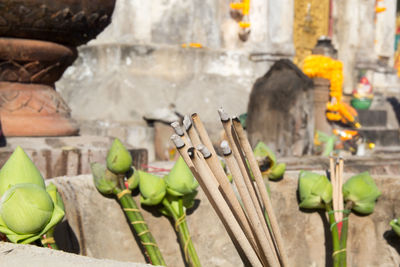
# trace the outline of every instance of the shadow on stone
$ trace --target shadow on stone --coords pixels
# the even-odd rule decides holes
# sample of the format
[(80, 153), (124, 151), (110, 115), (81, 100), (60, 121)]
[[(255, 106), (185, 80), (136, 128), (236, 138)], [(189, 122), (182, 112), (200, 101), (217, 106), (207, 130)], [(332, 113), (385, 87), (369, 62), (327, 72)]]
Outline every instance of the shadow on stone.
[(80, 254), (80, 248), (78, 240), (70, 225), (69, 224), (68, 220), (64, 220), (56, 226), (54, 233), (54, 237), (58, 246), (60, 250), (71, 253)]
[(400, 255), (400, 243), (399, 241), (400, 237), (396, 235), (396, 233), (392, 230), (387, 230), (383, 235), (384, 238), (390, 246), (392, 246)]

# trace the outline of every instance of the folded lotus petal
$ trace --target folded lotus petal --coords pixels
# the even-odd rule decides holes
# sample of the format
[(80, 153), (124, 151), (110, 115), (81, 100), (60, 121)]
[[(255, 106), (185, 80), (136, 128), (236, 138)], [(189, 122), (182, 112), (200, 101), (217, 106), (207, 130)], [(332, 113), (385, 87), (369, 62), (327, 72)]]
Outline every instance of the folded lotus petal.
[(391, 221), (390, 224), (390, 225), (397, 235), (400, 236), (400, 224), (398, 219), (395, 219)]
[[(40, 238), (45, 233), (61, 221), (65, 214), (64, 211), (62, 202), (56, 194), (55, 202), (49, 193), (38, 186), (34, 184), (20, 184), (16, 185), (6, 192), (2, 199), (0, 222), (0, 232), (3, 232), (11, 242), (26, 244), (30, 243)], [(8, 213), (12, 212), (12, 201), (19, 201), (19, 204), (24, 203), (22, 210), (26, 212), (14, 214), (10, 216)], [(22, 200), (25, 196), (19, 197), (18, 195), (29, 194), (27, 201)], [(19, 221), (16, 224), (13, 216), (17, 216)], [(28, 216), (35, 216), (35, 218), (27, 220)], [(23, 233), (23, 231), (29, 231), (33, 233)], [(53, 190), (51, 185), (49, 190)], [(36, 233), (32, 231), (37, 230)], [(27, 204), (28, 201), (31, 204)]]
[(130, 190), (132, 190), (138, 187), (140, 179), (139, 173), (136, 169), (132, 167), (128, 173), (129, 174), (129, 178), (127, 180), (128, 186)]
[(163, 179), (157, 176), (141, 171), (139, 171), (139, 175), (140, 179), (139, 183), (139, 187), (141, 194), (141, 203), (147, 205), (156, 205), (160, 203), (164, 197), (166, 193), (166, 185)]
[(286, 164), (284, 163), (280, 163), (272, 167), (271, 168), (268, 173), (267, 175), (269, 179), (274, 180), (281, 179), (279, 178), (283, 177), (284, 173), (286, 169)]
[(98, 163), (92, 163), (91, 165), (91, 169), (94, 182), (95, 185), (98, 191), (103, 194), (111, 194), (118, 183), (118, 179), (117, 175), (109, 171), (108, 171), (106, 167)]
[(185, 162), (182, 157), (179, 157), (174, 166), (170, 172), (165, 178), (165, 182), (167, 186), (167, 192), (175, 196), (181, 196), (192, 193), (194, 191), (195, 191), (199, 184), (193, 176), (189, 168)]
[(271, 161), (272, 162), (271, 167), (275, 165), (276, 163), (276, 156), (274, 152), (264, 143), (259, 141), (253, 151), (254, 154), (256, 158), (263, 158), (268, 157)]
[(363, 214), (369, 214), (373, 212), (375, 205), (377, 199), (381, 194), (374, 181), (367, 171), (349, 178), (343, 186), (343, 195), (345, 202), (352, 201), (353, 203), (353, 210)]
[(299, 175), (299, 185), (298, 187), (300, 202), (299, 206), (302, 208), (307, 208), (311, 209), (318, 208), (323, 208), (325, 204), (331, 203), (332, 199), (332, 186), (330, 182), (326, 176), (306, 171), (301, 171)]

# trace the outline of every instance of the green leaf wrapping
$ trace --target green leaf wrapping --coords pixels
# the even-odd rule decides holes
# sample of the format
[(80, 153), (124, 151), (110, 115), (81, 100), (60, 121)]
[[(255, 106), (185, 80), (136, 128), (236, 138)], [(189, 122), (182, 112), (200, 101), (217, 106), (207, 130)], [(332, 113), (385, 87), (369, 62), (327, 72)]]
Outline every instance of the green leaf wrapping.
[(141, 194), (140, 200), (142, 204), (147, 205), (156, 205), (160, 203), (166, 194), (166, 185), (163, 179), (157, 176), (141, 171), (139, 171), (139, 175), (140, 179), (139, 183), (139, 187)]
[(128, 172), (131, 167), (132, 163), (132, 158), (130, 153), (123, 145), (120, 141), (120, 140), (116, 138), (113, 142), (106, 159), (108, 169), (116, 174), (123, 174), (127, 172)]
[[(38, 239), (49, 230), (62, 220), (65, 214), (63, 206), (56, 197), (54, 200), (50, 195), (55, 193), (50, 186), (49, 192), (34, 184), (18, 184), (9, 189), (1, 199), (0, 218), (0, 232), (4, 233), (11, 242), (16, 243), (28, 244)], [(22, 212), (15, 213), (16, 208)]]
[(174, 196), (182, 196), (193, 193), (199, 185), (196, 179), (194, 179), (193, 175), (189, 168), (185, 162), (182, 157), (179, 157), (172, 169), (169, 173), (165, 178), (165, 182), (167, 186), (167, 192)]
[(42, 176), (39, 171), (21, 147), (18, 146), (4, 165), (0, 171), (0, 197), (12, 186), (21, 183), (30, 183), (38, 185), (44, 189), (45, 187), (44, 181)]
[(326, 176), (314, 173), (307, 171), (301, 171), (299, 175), (299, 187), (298, 185), (300, 202), (299, 207), (304, 208), (310, 209), (319, 208), (324, 208), (324, 206), (332, 201), (332, 186), (330, 182)]
[(367, 171), (349, 178), (343, 186), (343, 196), (345, 202), (349, 201), (353, 201), (353, 210), (362, 214), (369, 214), (373, 212), (377, 198), (381, 195), (381, 193), (376, 185), (374, 181)]

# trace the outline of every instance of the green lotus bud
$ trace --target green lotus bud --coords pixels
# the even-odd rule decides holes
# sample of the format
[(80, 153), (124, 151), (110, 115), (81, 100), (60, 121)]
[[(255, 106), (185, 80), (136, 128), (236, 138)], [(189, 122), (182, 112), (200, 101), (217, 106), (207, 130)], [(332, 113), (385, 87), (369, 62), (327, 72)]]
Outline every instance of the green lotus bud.
[(21, 183), (30, 183), (35, 184), (39, 186), (44, 189), (45, 185), (43, 178), (39, 171), (21, 147), (18, 146), (9, 158), (0, 171), (0, 196), (4, 194), (11, 186)]
[(104, 166), (98, 163), (92, 163), (91, 165), (91, 169), (93, 177), (94, 183), (98, 191), (103, 194), (109, 194), (113, 193), (114, 188), (118, 185), (118, 176), (110, 171)]
[(34, 184), (19, 184), (10, 188), (3, 196), (1, 200), (1, 205), (0, 212), (2, 219), (8, 228), (18, 234), (32, 234), (40, 231), (45, 228), (52, 216), (53, 210), (54, 209), (53, 202), (46, 190)]
[(128, 170), (127, 176), (130, 177), (127, 179), (128, 187), (131, 191), (132, 190), (138, 187), (140, 178), (139, 173), (135, 168), (131, 168), (129, 172)]
[(261, 172), (265, 171), (272, 167), (276, 164), (276, 156), (274, 152), (264, 143), (259, 141), (253, 151), (254, 154), (259, 164)]
[(307, 171), (301, 171), (299, 175), (299, 184), (298, 188), (300, 201), (299, 207), (304, 208), (310, 209), (319, 208), (323, 208), (325, 204), (331, 203), (332, 199), (332, 185), (326, 176), (314, 173)]
[(353, 203), (352, 209), (357, 212), (364, 214), (369, 214), (373, 212), (375, 205), (377, 199), (381, 194), (374, 181), (371, 177), (368, 172), (363, 172), (363, 173), (353, 176), (343, 185), (343, 196), (345, 202), (352, 201)]
[(397, 235), (400, 236), (400, 223), (399, 219), (395, 219), (391, 221), (390, 224), (390, 225)]
[(276, 180), (282, 178), (286, 169), (286, 164), (282, 163), (280, 163), (274, 166), (269, 170), (267, 174), (268, 178), (272, 180)]
[(165, 178), (165, 182), (167, 186), (167, 192), (174, 196), (183, 196), (191, 193), (196, 190), (199, 184), (196, 179), (194, 179), (193, 175), (185, 162), (182, 157), (179, 157), (174, 166), (170, 172)]
[(132, 158), (130, 153), (123, 145), (120, 141), (119, 139), (114, 139), (114, 140), (110, 149), (108, 153), (106, 161), (107, 161), (107, 168), (111, 171), (117, 174), (123, 174), (129, 171), (130, 168), (132, 164)]
[(141, 194), (141, 196), (140, 200), (142, 204), (147, 205), (156, 205), (160, 203), (166, 194), (166, 185), (164, 179), (163, 179), (159, 177), (142, 171), (139, 171), (139, 175), (140, 179), (139, 183), (139, 187)]

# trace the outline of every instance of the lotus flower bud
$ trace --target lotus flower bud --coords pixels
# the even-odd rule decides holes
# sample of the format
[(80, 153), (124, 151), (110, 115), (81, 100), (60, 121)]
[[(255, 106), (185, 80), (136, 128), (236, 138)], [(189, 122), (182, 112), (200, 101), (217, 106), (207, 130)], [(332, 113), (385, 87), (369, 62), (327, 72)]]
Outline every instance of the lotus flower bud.
[(123, 174), (129, 171), (130, 168), (132, 164), (132, 158), (130, 153), (123, 145), (120, 141), (119, 139), (114, 139), (114, 140), (110, 149), (108, 153), (106, 161), (107, 161), (107, 168), (111, 171), (117, 174)]
[(45, 187), (44, 181), (42, 176), (39, 171), (21, 147), (18, 146), (9, 158), (0, 171), (0, 196), (4, 194), (11, 186), (21, 183), (30, 183), (35, 184), (44, 189)]
[(132, 190), (138, 187), (140, 178), (139, 173), (135, 168), (131, 168), (130, 171), (128, 171), (127, 175), (129, 176), (127, 180), (128, 186), (129, 189)]
[(254, 155), (258, 162), (261, 170), (262, 172), (267, 170), (271, 167), (273, 167), (276, 163), (276, 158), (275, 154), (266, 144), (262, 142), (258, 142), (256, 146), (253, 151)]
[(332, 199), (332, 186), (330, 182), (326, 176), (314, 173), (307, 171), (301, 171), (299, 175), (299, 186), (298, 190), (301, 203), (300, 202), (299, 207), (304, 208), (310, 209), (319, 208), (323, 208), (325, 204), (331, 203)]
[(400, 236), (400, 223), (399, 219), (395, 219), (391, 221), (390, 224), (390, 225), (397, 235)]
[(269, 179), (274, 180), (281, 179), (279, 178), (283, 177), (284, 173), (286, 169), (286, 164), (282, 163), (280, 163), (272, 167), (271, 168), (268, 172), (267, 175)]
[(363, 172), (363, 173), (353, 176), (343, 185), (343, 196), (345, 202), (352, 201), (353, 203), (352, 209), (357, 212), (364, 214), (369, 214), (373, 212), (376, 200), (381, 194), (374, 181), (371, 177), (368, 172)]
[(39, 232), (48, 224), (52, 216), (53, 210), (54, 209), (53, 202), (46, 190), (34, 184), (18, 184), (9, 189), (3, 196), (1, 200), (1, 204), (0, 213), (3, 221), (8, 228), (18, 234), (31, 234)]
[(140, 179), (139, 183), (139, 187), (141, 194), (141, 203), (145, 205), (156, 205), (160, 203), (163, 199), (166, 194), (166, 185), (163, 179), (157, 176), (141, 171), (139, 171), (139, 175)]
[(174, 196), (183, 196), (191, 193), (196, 190), (199, 184), (194, 178), (189, 168), (185, 162), (182, 157), (179, 157), (174, 166), (170, 172), (165, 178), (165, 182), (167, 186), (167, 192)]
[(93, 177), (94, 183), (98, 191), (103, 194), (109, 194), (113, 193), (113, 189), (118, 185), (118, 176), (110, 171), (104, 166), (98, 163), (92, 163), (91, 165), (91, 169)]

